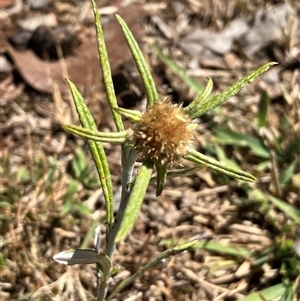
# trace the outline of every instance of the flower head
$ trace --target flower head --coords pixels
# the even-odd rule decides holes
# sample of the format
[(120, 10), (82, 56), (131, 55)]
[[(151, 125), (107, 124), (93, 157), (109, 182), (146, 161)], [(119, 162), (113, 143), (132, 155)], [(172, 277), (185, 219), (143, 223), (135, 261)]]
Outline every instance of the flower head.
[(161, 165), (165, 164), (171, 166), (180, 164), (181, 158), (188, 153), (188, 147), (192, 144), (194, 124), (188, 115), (184, 112), (183, 107), (173, 104), (168, 99), (163, 101), (159, 101), (148, 107), (139, 120), (133, 128), (132, 139), (136, 148), (140, 153), (140, 159), (143, 161), (150, 158), (156, 165)]

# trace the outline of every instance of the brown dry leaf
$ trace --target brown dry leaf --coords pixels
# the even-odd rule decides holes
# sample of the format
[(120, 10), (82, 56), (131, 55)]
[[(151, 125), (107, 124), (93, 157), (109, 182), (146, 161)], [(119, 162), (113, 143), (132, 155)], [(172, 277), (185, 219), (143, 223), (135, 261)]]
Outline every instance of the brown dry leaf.
[(1, 7), (6, 7), (14, 5), (15, 1), (13, 0), (0, 0), (0, 7), (3, 8)]
[[(26, 83), (40, 92), (49, 93), (53, 92), (53, 82), (57, 83), (62, 93), (66, 93), (68, 89), (64, 79), (66, 76), (62, 69), (60, 62), (46, 62), (37, 57), (34, 52), (30, 50), (20, 51), (15, 50), (7, 41), (7, 50), (14, 62), (18, 71)], [(80, 90), (92, 84), (101, 82), (101, 76), (98, 60), (98, 53), (95, 35), (91, 33), (94, 29), (91, 30), (85, 29), (80, 37), (81, 43), (74, 54), (66, 58), (65, 61), (68, 77)], [(114, 18), (107, 26), (104, 31), (108, 53), (112, 71), (116, 70), (119, 66), (131, 58), (131, 55), (120, 27)], [(141, 28), (138, 21), (143, 11), (141, 5), (135, 5), (134, 7), (130, 6), (121, 9), (117, 12), (123, 17), (136, 38), (141, 37)]]

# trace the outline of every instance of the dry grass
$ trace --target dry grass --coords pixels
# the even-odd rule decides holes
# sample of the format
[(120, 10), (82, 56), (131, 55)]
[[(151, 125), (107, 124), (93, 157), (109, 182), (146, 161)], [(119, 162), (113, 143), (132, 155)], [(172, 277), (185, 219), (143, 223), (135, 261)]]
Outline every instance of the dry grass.
[[(290, 60), (294, 49), (300, 47), (299, 42), (293, 40), (294, 35), (286, 35), (286, 40), (277, 42), (271, 54), (282, 60), (280, 68), (270, 72), (276, 79), (267, 76), (224, 104), (219, 110), (202, 117), (196, 136), (199, 149), (209, 155), (238, 162), (242, 169), (257, 176), (260, 183), (249, 186), (204, 169), (192, 175), (168, 180), (164, 193), (156, 200), (154, 185), (149, 187), (137, 224), (129, 237), (118, 245), (114, 263), (120, 271), (111, 280), (111, 287), (135, 271), (168, 245), (205, 233), (209, 241), (228, 245), (238, 253), (203, 246), (175, 256), (145, 274), (119, 295), (117, 300), (234, 300), (288, 279), (300, 283), (299, 274), (282, 275), (282, 263), (296, 257), (290, 249), (300, 225), (288, 213), (266, 200), (267, 196), (276, 197), (295, 208), (300, 208), (299, 191), (300, 159), (297, 141), (300, 137), (299, 103), (299, 83), (300, 71), (299, 60)], [(75, 122), (68, 109), (69, 101), (55, 94), (56, 103), (52, 96), (37, 93), (27, 88), (13, 100), (8, 99), (1, 106), (1, 249), (0, 300), (93, 300), (96, 282), (95, 266), (65, 267), (53, 262), (53, 255), (62, 250), (80, 247), (93, 248), (93, 227), (100, 222), (103, 242), (105, 231), (104, 201), (85, 141), (72, 137), (61, 129), (60, 122)], [(224, 1), (187, 1), (163, 1), (169, 9), (164, 9), (162, 3), (147, 3), (150, 14), (156, 14), (167, 27), (165, 32), (153, 22), (143, 21), (148, 28), (142, 42), (145, 53), (149, 52), (149, 44), (155, 40), (166, 53), (183, 66), (188, 66), (191, 58), (181, 50), (177, 43), (191, 29), (199, 27), (220, 30), (238, 15), (252, 19), (260, 7), (274, 7), (273, 1)], [(248, 58), (238, 47), (212, 65), (209, 61), (204, 69), (212, 71), (227, 71), (215, 77), (216, 89), (223, 88), (264, 62), (274, 60), (269, 51), (262, 50), (256, 57)], [(172, 91), (175, 102), (189, 103), (194, 94), (193, 90), (181, 81), (154, 56), (149, 55), (150, 61), (162, 94)], [(86, 99), (101, 130), (113, 130), (112, 120), (109, 116), (104, 94), (92, 86), (86, 93)], [(233, 137), (222, 141), (223, 129), (244, 134), (262, 141), (270, 154), (270, 158), (262, 157), (251, 143), (241, 147)], [(120, 191), (120, 160), (118, 147), (106, 145), (116, 194)], [(270, 100), (265, 127), (258, 128), (257, 123), (261, 88), (266, 90)], [(124, 71), (126, 80), (139, 90), (139, 83), (130, 66)], [(293, 164), (295, 165), (287, 181), (282, 181), (281, 175)], [(294, 0), (293, 5), (299, 16), (300, 8), (298, 1)], [(175, 30), (177, 37), (165, 38)], [(134, 106), (141, 108), (141, 96)], [(203, 85), (207, 79), (202, 76), (199, 80)]]

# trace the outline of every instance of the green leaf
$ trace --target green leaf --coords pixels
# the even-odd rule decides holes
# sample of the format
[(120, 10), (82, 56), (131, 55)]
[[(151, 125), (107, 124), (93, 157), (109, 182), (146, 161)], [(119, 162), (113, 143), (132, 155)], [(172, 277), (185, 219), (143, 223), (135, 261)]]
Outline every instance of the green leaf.
[(298, 159), (295, 159), (288, 167), (281, 172), (280, 177), (280, 183), (283, 184), (287, 184), (292, 178), (292, 177), (294, 174), (298, 165)]
[[(204, 166), (197, 166), (195, 167), (185, 168), (175, 169), (167, 172), (166, 175), (167, 178), (172, 178), (186, 175), (191, 174), (193, 174), (198, 171), (204, 168)], [(158, 177), (154, 176), (152, 177), (151, 178), (151, 183), (156, 182), (157, 182), (157, 178)]]
[[(138, 175), (136, 179), (126, 207), (120, 229), (118, 233), (115, 241), (118, 241), (126, 237), (131, 230), (137, 218), (148, 186), (151, 176), (153, 168), (153, 164), (145, 162), (142, 166)], [(120, 222), (119, 220), (115, 222)]]
[(140, 111), (130, 110), (118, 107), (113, 109), (122, 116), (127, 118), (133, 122), (139, 122), (142, 116), (142, 113)]
[(155, 83), (149, 70), (147, 64), (139, 47), (138, 44), (135, 39), (124, 20), (118, 15), (116, 14), (115, 16), (121, 27), (126, 39), (136, 65), (145, 87), (147, 98), (147, 102), (148, 106), (158, 101), (158, 95), (156, 90)]
[(250, 294), (247, 296), (241, 299), (238, 300), (240, 301), (270, 301), (277, 300), (277, 298), (280, 298), (284, 293), (286, 289), (284, 285), (281, 282), (280, 284), (274, 285), (272, 286), (257, 292)]
[[(114, 219), (113, 214), (113, 190), (110, 171), (109, 168), (105, 152), (101, 142), (96, 142), (88, 139), (88, 144), (94, 161), (96, 166), (99, 177), (101, 184), (106, 204), (106, 210), (107, 222), (110, 228), (113, 223)], [(80, 122), (82, 127), (93, 131), (97, 131), (97, 126), (80, 93), (76, 87), (71, 81), (67, 80), (68, 85), (69, 84)]]
[(127, 133), (126, 131), (118, 132), (100, 132), (80, 127), (73, 125), (64, 125), (63, 128), (67, 131), (73, 134), (83, 138), (89, 139), (95, 141), (105, 142), (114, 143), (123, 143), (126, 139)]
[(288, 158), (292, 158), (293, 156), (297, 156), (300, 152), (300, 140), (299, 138), (297, 139), (293, 139), (291, 143), (288, 147), (285, 154)]
[(90, 217), (92, 212), (90, 212), (92, 211), (83, 204), (81, 203), (76, 203), (73, 207), (72, 209), (75, 211), (76, 211), (81, 214), (81, 215), (86, 217)]
[(69, 199), (70, 200), (68, 200), (65, 202), (64, 203), (60, 214), (63, 216), (69, 213), (71, 210), (73, 206), (73, 201)]
[(260, 100), (258, 108), (258, 126), (260, 127), (264, 127), (266, 123), (266, 118), (268, 110), (269, 103), (269, 99), (268, 95), (266, 91), (262, 91), (261, 94)]
[(195, 119), (198, 115), (197, 116), (198, 112), (203, 105), (204, 103), (208, 101), (213, 88), (213, 82), (210, 78), (205, 88), (193, 102), (183, 109), (189, 115), (191, 119)]
[(256, 178), (250, 174), (243, 171), (234, 169), (227, 166), (217, 161), (198, 152), (197, 151), (190, 148), (189, 153), (188, 155), (184, 156), (184, 158), (197, 164), (203, 165), (208, 167), (213, 170), (227, 175), (237, 179), (249, 182), (257, 182)]
[(299, 209), (280, 199), (268, 194), (267, 197), (269, 201), (270, 201), (283, 212), (292, 219), (299, 225), (300, 225), (300, 211)]
[(96, 32), (97, 41), (98, 47), (98, 52), (100, 64), (101, 72), (102, 70), (104, 84), (107, 96), (110, 106), (114, 120), (116, 126), (118, 131), (124, 131), (124, 126), (120, 115), (116, 113), (113, 109), (114, 107), (118, 107), (117, 99), (115, 93), (112, 77), (110, 65), (109, 63), (107, 51), (105, 43), (103, 31), (97, 5), (95, 0), (91, 0), (94, 16), (94, 21)]
[(104, 270), (108, 273), (111, 265), (110, 258), (103, 254), (101, 254), (93, 250), (77, 249), (74, 250), (71, 250), (63, 251), (53, 256), (53, 259), (61, 264), (69, 265), (82, 264), (91, 264), (96, 263), (101, 265), (103, 269)]
[(75, 155), (73, 161), (72, 159), (71, 163), (75, 178), (78, 179), (82, 173), (82, 172), (88, 168), (86, 157), (81, 147), (77, 147), (75, 151)]
[[(16, 171), (15, 176), (14, 174), (15, 179), (17, 182), (22, 181), (27, 181), (31, 179), (30, 173), (28, 169), (24, 167), (20, 166), (22, 167), (19, 167)], [(1, 177), (3, 176), (1, 175), (0, 175)]]
[(200, 107), (197, 113), (197, 117), (200, 116), (213, 109), (220, 105), (229, 98), (233, 96), (240, 91), (240, 90), (253, 81), (268, 70), (271, 66), (277, 64), (276, 62), (270, 62), (266, 64), (251, 72), (243, 78), (239, 80), (235, 83), (223, 91), (218, 95), (212, 98), (201, 106)]
[(131, 283), (137, 278), (143, 274), (147, 271), (161, 263), (164, 259), (177, 254), (185, 251), (189, 249), (195, 245), (197, 243), (198, 239), (196, 240), (192, 240), (183, 244), (178, 246), (172, 247), (162, 252), (149, 261), (146, 265), (140, 268), (139, 269), (136, 273), (122, 281), (113, 289), (112, 293), (108, 296), (107, 301), (112, 300), (113, 297), (119, 292)]
[(239, 257), (242, 257), (246, 259), (250, 259), (251, 257), (251, 251), (245, 248), (237, 247), (231, 245), (227, 245), (220, 243), (210, 241), (206, 241), (204, 240), (199, 242), (193, 246), (193, 249), (202, 249), (211, 252), (223, 255)]
[(156, 44), (153, 44), (152, 46), (151, 44), (151, 48), (166, 65), (182, 80), (192, 89), (193, 89), (197, 94), (202, 92), (203, 88), (195, 79), (191, 77), (186, 74), (187, 73), (185, 69), (181, 67), (174, 61), (165, 55)]
[(292, 286), (287, 287), (280, 301), (292, 301), (296, 300), (297, 296), (297, 294), (299, 298), (298, 291), (299, 293), (299, 288), (297, 284), (295, 283), (294, 287)]
[(251, 149), (252, 153), (262, 158), (269, 158), (270, 156), (269, 149), (263, 144), (262, 140), (252, 136), (239, 133), (231, 130), (219, 128), (215, 128), (217, 129), (214, 129), (214, 133), (216, 136), (216, 141), (221, 144), (226, 145), (233, 145), (237, 146), (248, 147)]
[(234, 160), (230, 159), (227, 157), (225, 152), (224, 149), (217, 145), (215, 146), (216, 154), (217, 156), (219, 161), (222, 162), (228, 166), (228, 167), (236, 169), (239, 169), (239, 167), (237, 163)]

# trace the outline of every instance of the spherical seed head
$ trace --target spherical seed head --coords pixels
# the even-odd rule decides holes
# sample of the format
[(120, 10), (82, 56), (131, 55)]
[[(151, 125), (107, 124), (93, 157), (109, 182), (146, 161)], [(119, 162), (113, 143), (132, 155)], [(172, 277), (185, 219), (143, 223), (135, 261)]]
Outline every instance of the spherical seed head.
[(182, 156), (187, 155), (188, 146), (192, 144), (194, 124), (192, 124), (192, 120), (186, 115), (182, 107), (178, 106), (166, 101), (162, 101), (154, 104), (148, 108), (142, 116), (140, 121), (133, 129), (132, 138), (136, 147), (141, 155), (141, 160), (150, 159), (156, 164), (168, 164), (168, 166), (179, 164)]

